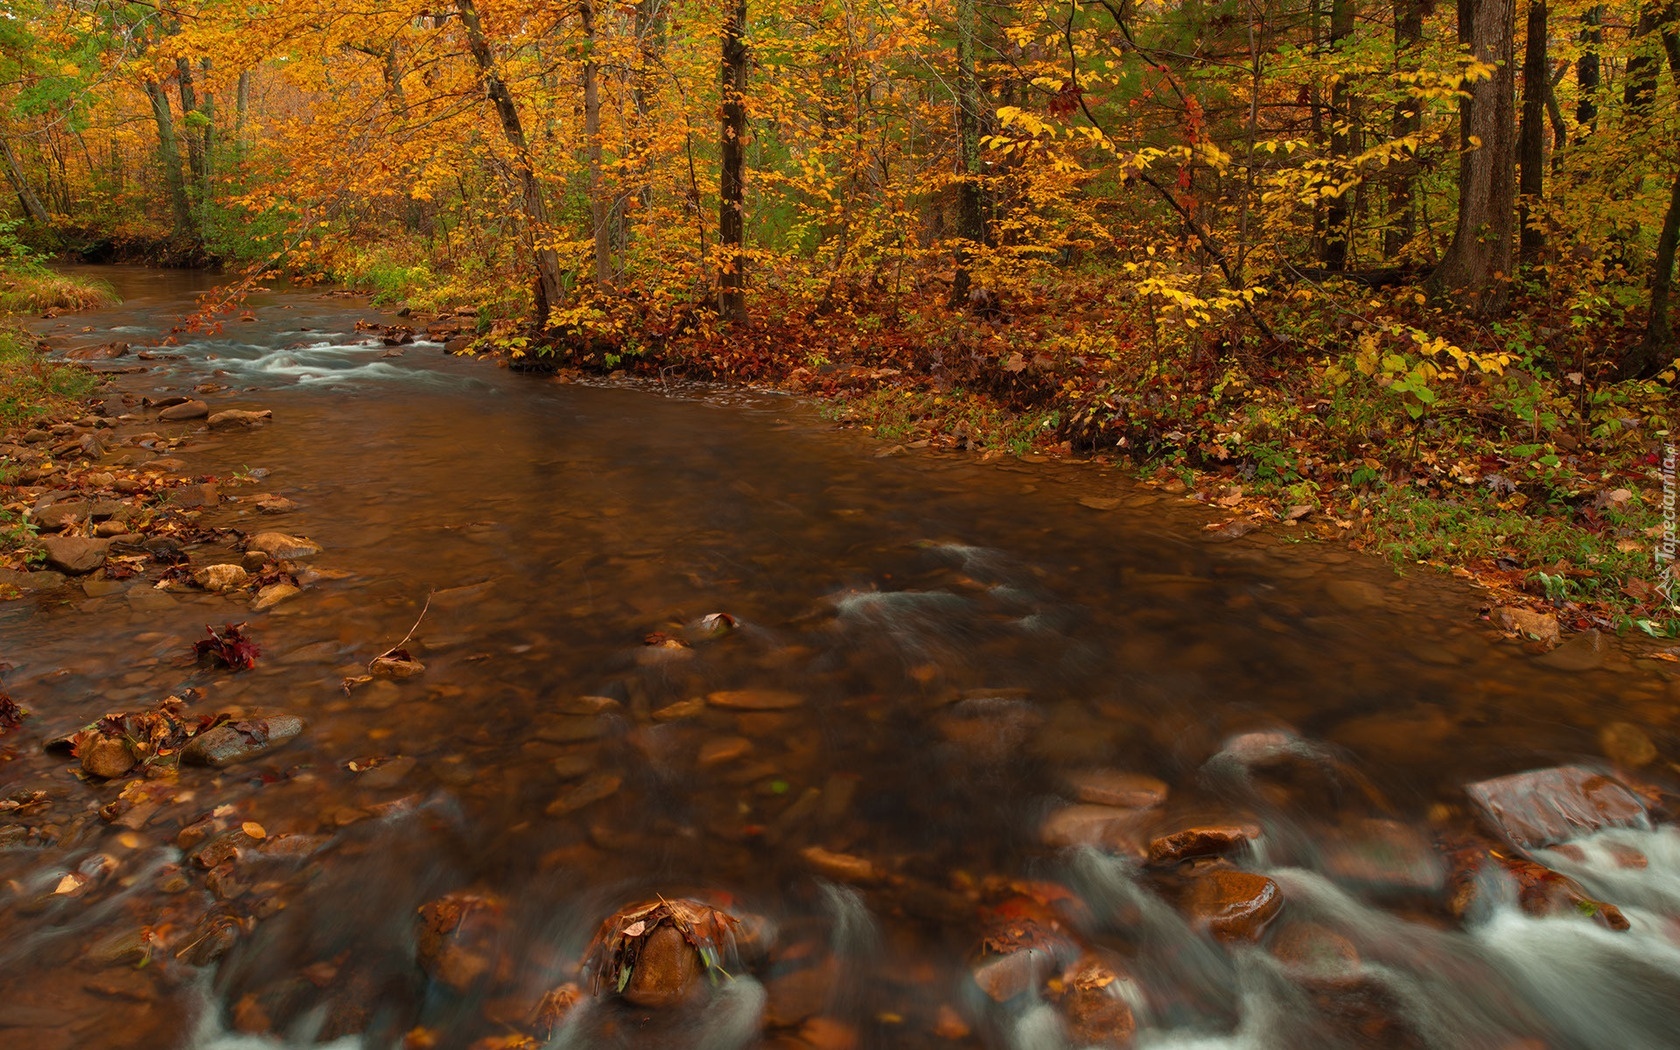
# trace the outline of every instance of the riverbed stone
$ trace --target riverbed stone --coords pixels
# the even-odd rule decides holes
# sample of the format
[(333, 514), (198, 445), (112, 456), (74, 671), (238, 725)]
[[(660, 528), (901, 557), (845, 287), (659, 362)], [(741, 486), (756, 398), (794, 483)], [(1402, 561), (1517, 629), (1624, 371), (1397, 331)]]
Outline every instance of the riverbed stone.
[(743, 710), (756, 711), (792, 709), (804, 704), (804, 698), (798, 694), (786, 691), (766, 689), (739, 690), (719, 691), (708, 694), (707, 702), (713, 706), (728, 710)]
[(1555, 649), (1538, 659), (1539, 663), (1558, 670), (1577, 673), (1593, 670), (1602, 666), (1607, 655), (1608, 645), (1598, 630), (1592, 629), (1573, 636)]
[(181, 752), (182, 763), (190, 765), (205, 765), (220, 768), (259, 757), (283, 745), (299, 735), (304, 727), (303, 721), (295, 716), (282, 714), (224, 724), (195, 736)]
[(1064, 779), (1068, 790), (1081, 802), (1127, 809), (1147, 809), (1161, 804), (1167, 797), (1168, 785), (1157, 778), (1142, 774), (1113, 770), (1099, 769), (1070, 773)]
[(1324, 926), (1309, 922), (1296, 922), (1286, 926), (1272, 937), (1269, 950), (1291, 976), (1301, 981), (1316, 984), (1343, 985), (1359, 978), (1360, 955), (1354, 944), (1344, 936)]
[(47, 565), (68, 575), (81, 575), (95, 571), (104, 564), (111, 544), (111, 540), (68, 536), (43, 536), (37, 541), (45, 552)]
[(257, 592), (253, 605), (254, 610), (263, 611), (273, 607), (301, 593), (301, 589), (293, 584), (285, 582), (277, 582), (263, 587)]
[(1383, 607), (1387, 598), (1382, 588), (1368, 581), (1353, 579), (1333, 579), (1326, 586), (1326, 592), (1335, 603), (1345, 609), (1352, 611), (1365, 611)]
[(468, 891), (457, 891), (420, 906), (416, 942), (416, 959), (420, 967), (429, 977), (457, 993), (466, 993), (502, 968), (500, 941), (505, 930), (505, 906), (499, 898)]
[(1089, 804), (1077, 804), (1056, 809), (1047, 816), (1040, 828), (1040, 840), (1051, 848), (1068, 848), (1080, 846), (1099, 846), (1139, 857), (1144, 854), (1143, 845), (1137, 831), (1141, 811), (1112, 806)]
[(213, 564), (196, 570), (193, 574), (193, 581), (204, 589), (213, 593), (224, 593), (242, 588), (249, 582), (249, 574), (242, 566), (231, 564)]
[(746, 755), (754, 749), (752, 741), (744, 737), (724, 737), (706, 741), (699, 750), (697, 760), (700, 768), (708, 768), (729, 763)]
[[(167, 499), (176, 506), (183, 509), (199, 509), (216, 506), (221, 499), (216, 485), (211, 483), (203, 483), (178, 486), (167, 491)], [(157, 467), (161, 460), (147, 466)]]
[(270, 421), (272, 417), (272, 410), (261, 410), (251, 411), (235, 409), (229, 409), (210, 415), (207, 421), (209, 428), (214, 429), (237, 427), (251, 427)]
[(1611, 761), (1624, 768), (1635, 769), (1651, 764), (1657, 757), (1657, 750), (1649, 735), (1642, 728), (1627, 722), (1613, 722), (1601, 727), (1599, 734), (1600, 745), (1603, 752)]
[(1563, 766), (1524, 772), (1471, 784), (1465, 789), (1487, 823), (1518, 848), (1527, 849), (1559, 844), (1608, 827), (1649, 828), (1650, 822), (1645, 805), (1631, 790), (1610, 776), (1579, 766)]
[(171, 422), (186, 421), (203, 418), (209, 416), (209, 407), (205, 402), (195, 399), (189, 399), (178, 404), (170, 405), (158, 411), (158, 419)]
[(1158, 866), (1173, 865), (1189, 859), (1225, 855), (1246, 848), (1259, 837), (1260, 829), (1255, 825), (1235, 823), (1197, 825), (1151, 839), (1148, 845), (1148, 863)]
[(547, 806), (545, 812), (552, 817), (563, 816), (609, 797), (617, 792), (622, 784), (622, 777), (615, 774), (598, 773), (565, 790)]
[(801, 850), (800, 857), (816, 872), (835, 881), (857, 884), (869, 884), (880, 880), (881, 873), (872, 862), (865, 858), (828, 850), (819, 846), (812, 846)]
[(634, 969), (621, 995), (627, 1001), (637, 1006), (656, 1008), (675, 1006), (690, 997), (698, 988), (704, 965), (695, 949), (676, 928), (670, 925), (659, 925), (642, 941)]
[(102, 778), (113, 779), (127, 774), (137, 763), (137, 759), (124, 739), (101, 736), (84, 745), (81, 751), (81, 767), (85, 772)]
[(322, 547), (309, 539), (274, 531), (260, 533), (249, 539), (246, 546), (248, 551), (256, 551), (274, 560), (296, 560), (310, 557), (322, 551)]
[(1254, 940), (1282, 907), (1283, 899), (1276, 883), (1267, 877), (1254, 873), (1231, 869), (1211, 869), (1192, 880), (1182, 900), (1185, 912), (1192, 925), (1206, 929), (1217, 939), (1230, 942)]

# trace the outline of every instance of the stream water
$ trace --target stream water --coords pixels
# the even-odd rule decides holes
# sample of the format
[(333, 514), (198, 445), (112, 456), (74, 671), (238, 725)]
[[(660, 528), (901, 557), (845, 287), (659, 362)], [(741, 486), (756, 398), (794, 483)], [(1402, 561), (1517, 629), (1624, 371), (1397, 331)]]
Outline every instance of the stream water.
[[(1479, 596), (1449, 579), (1295, 542), (1281, 525), (1232, 542), (1211, 542), (1196, 511), (1098, 464), (999, 460), (915, 450), (899, 456), (782, 395), (571, 383), (515, 375), (421, 342), (392, 357), (353, 325), (377, 310), (313, 291), (253, 295), (251, 320), (179, 346), (125, 385), (157, 395), (224, 383), (215, 405), (272, 409), (271, 426), (198, 435), (174, 454), (237, 497), (268, 491), (297, 501), (293, 513), (262, 520), (246, 499), (205, 511), (205, 524), (302, 533), (325, 547), (311, 564), (340, 574), (261, 614), (242, 599), (105, 586), (0, 605), (6, 688), (36, 716), (0, 743), (0, 797), (44, 789), (54, 799), (57, 842), (0, 848), (0, 1037), (14, 1047), (398, 1046), (464, 1047), (520, 1029), (536, 997), (570, 978), (603, 917), (642, 898), (704, 895), (759, 919), (769, 951), (704, 1002), (654, 1017), (592, 1005), (553, 1038), (567, 1046), (1069, 1047), (1076, 1037), (1036, 993), (994, 1003), (970, 976), (997, 901), (1067, 892), (1067, 933), (1114, 962), (1143, 1047), (1680, 1047), (1680, 832), (1659, 820), (1535, 855), (1626, 915), (1630, 929), (1612, 932), (1578, 911), (1533, 916), (1496, 879), (1462, 918), (1449, 913), (1449, 866), (1432, 844), (1470, 819), (1466, 784), (1572, 761), (1604, 770), (1603, 726), (1627, 722), (1655, 740), (1659, 757), (1636, 775), (1671, 790), (1680, 720), (1678, 665), (1611, 652), (1585, 671), (1549, 664), (1476, 621)], [(1075, 799), (1068, 778), (1096, 768), (1158, 777), (1169, 789), (1149, 829), (1249, 821), (1261, 835), (1233, 864), (1276, 880), (1284, 908), (1254, 943), (1209, 937), (1125, 851), (1051, 848), (1040, 836), (1048, 816)], [(253, 764), (181, 771), (149, 817), (108, 823), (95, 813), (123, 787), (80, 782), (42, 740), (194, 687), (194, 711), (290, 712), (307, 720), (304, 735)], [(504, 971), (464, 995), (428, 981), (415, 961), (416, 909), (458, 889), (496, 897), (503, 911), (492, 934)], [(107, 267), (123, 305), (38, 325), (64, 347), (123, 339), (139, 347), (173, 326), (212, 277)], [(181, 879), (180, 828), (215, 812), (306, 848), (244, 861), (222, 900)], [(141, 934), (213, 912), (240, 920), (238, 942), (206, 968), (135, 951)], [(206, 625), (241, 621), (264, 653), (251, 673), (208, 672), (190, 659)], [(1329, 931), (1350, 972), (1325, 982), (1278, 962), (1277, 939), (1300, 928)], [(407, 646), (427, 668), (419, 677), (343, 687), (420, 620)], [(681, 650), (644, 642), (726, 612), (739, 627)], [(848, 880), (807, 853), (814, 846), (867, 863), (870, 875)], [(758, 709), (697, 700), (723, 692), (773, 698)], [(1255, 748), (1287, 751), (1286, 775), (1269, 775)], [(76, 871), (93, 877), (79, 893), (52, 892)], [(203, 422), (157, 425), (162, 435), (195, 434)]]

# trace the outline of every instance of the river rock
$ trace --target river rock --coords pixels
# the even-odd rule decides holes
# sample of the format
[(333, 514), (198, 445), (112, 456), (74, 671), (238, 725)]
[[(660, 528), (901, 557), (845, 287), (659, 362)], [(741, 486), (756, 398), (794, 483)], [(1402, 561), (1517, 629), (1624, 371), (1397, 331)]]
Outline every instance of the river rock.
[(258, 551), (272, 560), (296, 560), (310, 557), (321, 552), (322, 548), (311, 540), (278, 532), (265, 532), (258, 534), (247, 541), (247, 551)]
[(1501, 607), (1494, 615), (1494, 621), (1503, 629), (1540, 642), (1548, 646), (1555, 646), (1560, 641), (1560, 629), (1556, 616), (1549, 613), (1537, 613), (1521, 607)]
[(1183, 907), (1191, 924), (1208, 930), (1216, 938), (1223, 941), (1250, 941), (1255, 939), (1265, 926), (1281, 909), (1283, 901), (1277, 884), (1267, 877), (1254, 873), (1230, 869), (1212, 869), (1193, 879), (1183, 899)]
[(203, 418), (209, 416), (209, 407), (205, 402), (194, 399), (191, 399), (163, 408), (158, 413), (158, 419), (165, 421), (186, 421)]
[(1068, 775), (1065, 780), (1068, 790), (1081, 802), (1136, 810), (1151, 808), (1162, 803), (1168, 795), (1168, 785), (1156, 778), (1146, 775), (1115, 770), (1089, 770)]
[(302, 592), (300, 588), (292, 584), (284, 582), (277, 582), (261, 588), (257, 593), (253, 605), (254, 610), (263, 611), (273, 607)]
[(19, 592), (30, 593), (54, 589), (67, 585), (68, 581), (65, 575), (57, 571), (45, 570), (30, 572), (0, 568), (0, 589), (15, 587)]
[(726, 764), (742, 757), (753, 750), (753, 742), (743, 737), (725, 737), (707, 741), (700, 747), (697, 760), (700, 767), (705, 768)]
[(293, 500), (284, 497), (270, 496), (257, 501), (256, 506), (260, 513), (272, 515), (286, 513), (296, 509), (297, 505)]
[(226, 723), (195, 736), (180, 753), (183, 764), (212, 766), (219, 768), (258, 757), (284, 744), (300, 734), (305, 725), (301, 719), (290, 715), (276, 715), (265, 718)]
[(563, 816), (609, 797), (618, 791), (622, 784), (622, 777), (614, 774), (598, 773), (563, 791), (544, 811), (551, 817)]
[[(216, 485), (208, 483), (181, 486), (168, 490), (167, 497), (170, 502), (183, 509), (197, 509), (216, 506), (220, 500)], [(162, 460), (148, 466), (157, 466)]]
[(1122, 994), (1122, 989), (1130, 982), (1126, 976), (1094, 956), (1087, 956), (1062, 973), (1055, 1002), (1063, 1015), (1073, 1044), (1083, 1048), (1102, 1047), (1117, 1050), (1131, 1046), (1136, 1029), (1136, 1021), (1131, 1008)]
[(193, 574), (193, 581), (204, 589), (214, 593), (222, 593), (243, 588), (249, 581), (249, 574), (242, 566), (231, 564), (214, 564), (196, 570)]
[(1299, 980), (1316, 984), (1340, 985), (1355, 981), (1359, 978), (1360, 957), (1356, 946), (1345, 937), (1319, 924), (1298, 921), (1287, 926), (1272, 938), (1269, 950), (1291, 976)]
[(251, 411), (230, 409), (210, 415), (207, 422), (211, 430), (230, 427), (251, 427), (270, 421), (272, 417), (272, 410)]
[(1528, 771), (1469, 785), (1466, 790), (1486, 821), (1512, 844), (1524, 850), (1557, 844), (1609, 827), (1649, 828), (1650, 822), (1644, 803), (1622, 783), (1603, 774), (1576, 765)]
[(1135, 830), (1139, 821), (1139, 811), (1104, 805), (1080, 804), (1060, 808), (1049, 814), (1040, 828), (1040, 837), (1044, 844), (1053, 848), (1069, 848), (1079, 846), (1100, 846), (1120, 849), (1124, 852), (1140, 856), (1143, 852)]
[(69, 575), (80, 575), (95, 571), (105, 563), (111, 541), (107, 539), (95, 539), (73, 536), (42, 536), (37, 541), (45, 552), (47, 565)]
[(1259, 828), (1253, 825), (1241, 824), (1199, 825), (1152, 839), (1148, 845), (1148, 860), (1151, 865), (1168, 866), (1193, 858), (1225, 855), (1246, 847), (1260, 836)]
[(1442, 887), (1447, 873), (1438, 854), (1427, 837), (1415, 827), (1398, 821), (1375, 818), (1355, 819), (1325, 836), (1322, 845), (1322, 866), (1325, 874), (1336, 881), (1370, 891), (1393, 893), (1417, 892), (1431, 895)]
[(423, 905), (418, 911), (419, 923), (416, 940), (417, 963), (427, 975), (457, 993), (465, 993), (505, 967), (499, 945), (505, 926), (505, 910), (501, 899), (471, 892), (455, 892)]
[(711, 705), (728, 710), (744, 710), (753, 711), (782, 710), (800, 707), (804, 702), (804, 698), (798, 694), (779, 690), (759, 689), (720, 691), (709, 694), (706, 699)]
[(101, 736), (90, 742), (81, 750), (81, 768), (86, 772), (103, 778), (112, 779), (126, 775), (137, 763), (137, 758), (122, 738)]
[(369, 673), (376, 677), (401, 679), (415, 676), (424, 672), (424, 664), (414, 659), (404, 650), (398, 650), (377, 656), (369, 665)]
[(1004, 1003), (1021, 995), (1036, 991), (1060, 967), (1055, 953), (1044, 947), (1027, 947), (1003, 954), (986, 956), (971, 972), (974, 982), (993, 1002)]
[(629, 981), (621, 994), (626, 1001), (638, 1006), (653, 1008), (673, 1006), (685, 1001), (698, 987), (698, 981), (704, 970), (704, 965), (698, 954), (677, 929), (669, 925), (660, 925), (644, 939)]
[(1539, 663), (1555, 669), (1572, 672), (1582, 672), (1596, 669), (1603, 665), (1607, 652), (1608, 645), (1598, 630), (1592, 629), (1573, 636), (1555, 649), (1538, 659)]
[(1384, 605), (1386, 598), (1383, 589), (1368, 581), (1353, 579), (1335, 579), (1326, 584), (1326, 592), (1336, 604), (1349, 611), (1364, 611), (1379, 608)]
[(874, 864), (865, 858), (827, 850), (819, 846), (812, 846), (801, 850), (800, 857), (816, 872), (835, 881), (857, 884), (869, 884), (880, 880), (881, 874)]
[(1650, 764), (1657, 758), (1657, 751), (1648, 734), (1642, 729), (1628, 722), (1611, 722), (1602, 727), (1599, 734), (1600, 745), (1604, 754), (1619, 766), (1629, 769), (1636, 769)]

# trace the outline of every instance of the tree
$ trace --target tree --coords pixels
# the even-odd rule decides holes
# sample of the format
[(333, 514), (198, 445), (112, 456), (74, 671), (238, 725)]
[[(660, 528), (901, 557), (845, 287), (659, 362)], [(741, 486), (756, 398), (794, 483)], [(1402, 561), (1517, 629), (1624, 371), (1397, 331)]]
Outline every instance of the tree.
[(729, 0), (722, 38), (721, 75), (719, 246), (720, 265), (718, 307), (721, 318), (728, 324), (746, 321), (745, 293), (745, 216), (744, 211), (746, 104), (749, 56), (745, 40), (747, 11), (746, 0)]
[(1544, 195), (1546, 110), (1550, 89), (1550, 74), (1547, 43), (1548, 13), (1546, 0), (1529, 0), (1527, 18), (1523, 71), (1521, 123), (1519, 130), (1520, 247), (1523, 258), (1533, 259), (1544, 248), (1545, 238), (1534, 210)]
[(1436, 296), (1452, 296), (1477, 317), (1499, 316), (1508, 308), (1514, 255), (1513, 228), (1515, 197), (1514, 0), (1458, 0), (1458, 17), (1460, 42), (1468, 46), (1472, 62), (1467, 67), (1468, 90), (1460, 103), (1460, 160), (1457, 221), (1450, 247), (1429, 280)]

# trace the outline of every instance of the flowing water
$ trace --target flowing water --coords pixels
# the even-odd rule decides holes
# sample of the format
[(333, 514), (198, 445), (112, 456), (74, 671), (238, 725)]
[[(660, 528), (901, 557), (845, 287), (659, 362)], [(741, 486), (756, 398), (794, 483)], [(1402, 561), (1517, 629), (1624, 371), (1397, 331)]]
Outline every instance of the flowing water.
[[(997, 902), (1067, 886), (1067, 933), (1112, 961), (1144, 1047), (1680, 1047), (1680, 838), (1672, 825), (1611, 830), (1541, 859), (1623, 910), (1631, 929), (1613, 933), (1583, 914), (1527, 915), (1496, 878), (1461, 919), (1448, 912), (1446, 865), (1427, 843), (1468, 822), (1465, 783), (1570, 761), (1608, 769), (1599, 741), (1605, 723), (1630, 722), (1655, 740), (1660, 756), (1639, 775), (1672, 788), (1680, 703), (1676, 665), (1611, 651), (1599, 668), (1564, 670), (1489, 634), (1474, 593), (1421, 569), (1401, 579), (1376, 560), (1289, 542), (1289, 529), (1212, 543), (1196, 512), (1097, 463), (991, 461), (921, 450), (898, 456), (778, 394), (572, 383), (515, 375), (421, 342), (392, 357), (352, 326), (377, 310), (315, 291), (254, 294), (251, 320), (184, 342), (122, 385), (156, 395), (223, 383), (215, 405), (272, 409), (272, 426), (196, 436), (174, 454), (236, 496), (270, 491), (298, 502), (291, 514), (261, 518), (246, 499), (205, 511), (202, 524), (303, 533), (326, 548), (311, 564), (332, 571), (295, 599), (259, 614), (231, 597), (106, 586), (0, 605), (7, 687), (36, 717), (0, 743), (0, 796), (47, 790), (57, 840), (0, 849), (0, 1037), (19, 1047), (397, 1046), (461, 1047), (526, 1029), (531, 1003), (569, 979), (604, 916), (651, 897), (702, 896), (754, 919), (769, 950), (700, 1003), (652, 1015), (596, 1002), (555, 1031), (553, 1046), (1066, 1047), (1074, 1038), (1052, 1004), (1032, 992), (997, 1004), (969, 977)], [(1285, 906), (1258, 944), (1211, 939), (1124, 851), (1050, 849), (1039, 838), (1046, 816), (1069, 802), (1068, 774), (1095, 768), (1150, 774), (1171, 787), (1151, 827), (1249, 820), (1263, 834), (1235, 863), (1276, 880)], [(303, 736), (256, 762), (159, 782), (156, 808), (111, 824), (96, 814), (122, 787), (80, 782), (42, 740), (195, 687), (194, 711), (293, 712), (308, 721)], [(428, 981), (415, 962), (417, 908), (458, 889), (497, 898), (496, 972), (463, 995)], [(213, 280), (206, 275), (109, 268), (124, 305), (38, 326), (63, 345), (156, 339)], [(209, 815), (306, 848), (251, 855), (213, 897), (176, 844), (181, 827)], [(1310, 924), (1356, 952), (1344, 981), (1309, 980), (1268, 950), (1285, 931)], [(238, 675), (199, 668), (189, 650), (206, 625), (243, 621), (264, 652), (255, 670)], [(239, 921), (238, 941), (211, 967), (135, 948), (149, 931), (172, 944), (208, 914)], [(419, 677), (343, 686), (411, 630)], [(868, 863), (856, 886), (804, 852), (814, 846)], [(723, 691), (755, 691), (778, 706), (757, 711), (692, 701)], [(691, 625), (724, 612), (740, 626), (712, 639)], [(649, 633), (685, 636), (690, 649), (645, 644)]]

